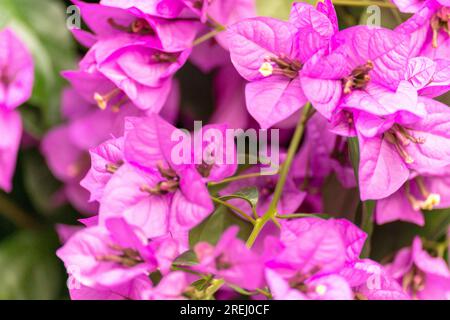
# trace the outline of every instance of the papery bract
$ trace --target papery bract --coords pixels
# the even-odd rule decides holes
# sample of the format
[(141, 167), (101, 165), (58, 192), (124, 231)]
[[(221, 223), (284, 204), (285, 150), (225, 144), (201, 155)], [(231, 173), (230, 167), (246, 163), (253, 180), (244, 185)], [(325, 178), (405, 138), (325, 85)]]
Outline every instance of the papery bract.
[(222, 278), (229, 283), (249, 290), (253, 290), (260, 287), (262, 283), (263, 273), (263, 268), (262, 261), (258, 255), (252, 252), (245, 246), (244, 242), (237, 238), (238, 230), (237, 226), (226, 230), (215, 247), (207, 243), (200, 243), (195, 246), (194, 250), (200, 263), (193, 269), (203, 273), (210, 273)]
[(414, 240), (411, 248), (404, 248), (398, 252), (392, 264), (387, 267), (389, 272), (393, 277), (402, 282), (405, 288), (411, 295), (414, 299), (435, 300), (448, 300), (450, 293), (450, 271), (446, 263), (442, 258), (432, 257), (422, 248), (422, 242), (417, 236)]
[(147, 251), (148, 241), (138, 229), (130, 226), (122, 218), (108, 220), (104, 227), (99, 226), (85, 229), (77, 233), (72, 237), (68, 241), (62, 248), (58, 250), (57, 254), (64, 262), (68, 270), (78, 270), (73, 272), (72, 276), (84, 286), (92, 287), (101, 289), (125, 284), (140, 275), (145, 275), (152, 271), (156, 267), (154, 259), (149, 250)]

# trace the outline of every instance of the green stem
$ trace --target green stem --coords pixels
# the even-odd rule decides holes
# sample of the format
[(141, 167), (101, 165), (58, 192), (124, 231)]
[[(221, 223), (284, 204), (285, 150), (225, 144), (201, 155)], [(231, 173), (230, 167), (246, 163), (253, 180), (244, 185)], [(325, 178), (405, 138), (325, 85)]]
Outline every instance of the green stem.
[(319, 218), (326, 219), (330, 218), (330, 216), (325, 214), (313, 214), (303, 213), (300, 213), (296, 214), (276, 215), (276, 218), (281, 219), (289, 219), (306, 218), (317, 217)]
[(371, 241), (374, 228), (374, 222), (373, 224), (374, 217), (373, 217), (375, 209), (375, 201), (366, 201), (362, 203), (362, 214), (361, 229), (367, 233), (367, 238), (363, 249), (361, 254), (362, 258), (369, 258), (371, 249)]
[(212, 26), (213, 30), (196, 39), (193, 43), (194, 47), (212, 38), (213, 38), (220, 33), (226, 30), (226, 27), (209, 15), (208, 16), (208, 21), (211, 26)]
[(305, 129), (307, 121), (311, 118), (311, 112), (312, 108), (310, 103), (307, 103), (304, 107), (301, 116), (300, 120), (297, 126), (293, 137), (289, 147), (288, 152), (286, 159), (281, 168), (279, 180), (276, 186), (271, 204), (266, 215), (269, 215), (271, 217), (275, 216), (277, 206), (281, 197), (287, 178), (289, 172), (293, 161), (304, 134)]
[(208, 15), (207, 18), (208, 18), (208, 22), (212, 25), (213, 28), (221, 32), (226, 30), (226, 26), (225, 26), (218, 21), (210, 15)]
[(223, 31), (224, 30), (222, 30), (215, 29), (211, 31), (196, 39), (193, 43), (193, 47), (194, 47), (204, 42), (205, 42), (214, 37)]
[(213, 298), (215, 293), (225, 284), (225, 281), (222, 279), (214, 279), (211, 284), (207, 289), (205, 293), (207, 297), (211, 299)]
[(14, 203), (10, 201), (6, 195), (0, 193), (0, 214), (7, 218), (7, 219), (11, 221), (18, 227), (28, 229), (36, 229), (40, 224), (36, 221), (28, 214)]
[(275, 219), (277, 214), (277, 206), (281, 198), (285, 183), (293, 161), (304, 134), (307, 122), (310, 118), (312, 112), (314, 112), (310, 103), (307, 103), (303, 108), (302, 113), (289, 147), (286, 159), (281, 168), (279, 180), (276, 186), (272, 200), (268, 210), (261, 218), (257, 219), (252, 232), (247, 241), (247, 247), (251, 248), (254, 244), (258, 236), (268, 221)]
[(268, 219), (267, 215), (264, 215), (262, 218), (258, 219), (254, 225), (254, 227), (246, 243), (247, 247), (249, 248), (253, 247), (254, 244), (258, 236), (264, 227), (266, 223), (270, 220), (270, 216)]
[(240, 214), (240, 218), (243, 218), (247, 220), (253, 224), (255, 224), (256, 221), (250, 216), (248, 215), (240, 209), (234, 206), (227, 202), (217, 198), (213, 197), (211, 197), (212, 200), (217, 203), (226, 207), (232, 211), (237, 212), (239, 216)]
[(396, 6), (392, 3), (386, 2), (382, 2), (366, 0), (354, 0), (356, 1), (350, 0), (334, 0), (332, 1), (334, 5), (343, 6), (361, 6), (365, 7), (374, 5), (377, 6), (385, 8), (394, 8), (395, 10)]
[(269, 174), (257, 172), (258, 173), (253, 173), (236, 176), (228, 178), (225, 179), (219, 182), (211, 182), (207, 185), (211, 186), (215, 186), (229, 183), (242, 180), (248, 179), (261, 177), (268, 176), (272, 176), (278, 174), (278, 172), (273, 173)]

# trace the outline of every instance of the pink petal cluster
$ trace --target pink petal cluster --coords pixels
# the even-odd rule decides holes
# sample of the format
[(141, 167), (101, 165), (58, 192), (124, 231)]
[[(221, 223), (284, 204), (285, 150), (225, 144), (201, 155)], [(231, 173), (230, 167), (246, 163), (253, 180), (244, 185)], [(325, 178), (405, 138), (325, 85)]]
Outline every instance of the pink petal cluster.
[(12, 190), (12, 180), (16, 164), (16, 160), (20, 142), (22, 135), (22, 121), (20, 115), (16, 109), (31, 97), (34, 79), (34, 69), (33, 58), (28, 50), (18, 37), (12, 30), (8, 28), (0, 31), (0, 42), (2, 47), (0, 51), (0, 133), (1, 137), (0, 142), (0, 188), (8, 192)]
[[(450, 84), (450, 61), (448, 57), (449, 2), (445, 0), (394, 1), (401, 10), (415, 14), (394, 31), (379, 27), (357, 26), (339, 31), (337, 16), (331, 0), (325, 0), (316, 6), (294, 2), (288, 21), (256, 16), (252, 0), (151, 0), (147, 1), (103, 0), (98, 5), (75, 1), (90, 31), (73, 30), (74, 36), (89, 49), (76, 70), (62, 73), (72, 86), (64, 92), (63, 105), (64, 124), (51, 130), (42, 142), (42, 150), (54, 175), (64, 183), (63, 193), (74, 206), (92, 217), (81, 220), (83, 227), (58, 227), (64, 246), (57, 252), (69, 274), (70, 291), (72, 299), (211, 299), (217, 291), (224, 295), (231, 290), (258, 298), (307, 300), (398, 299), (449, 299), (449, 271), (443, 259), (430, 256), (417, 237), (410, 248), (400, 250), (392, 263), (384, 265), (361, 256), (368, 235), (349, 220), (323, 217), (305, 217), (295, 212), (323, 213), (326, 186), (332, 176), (345, 189), (359, 188), (360, 201), (376, 200), (375, 222), (382, 224), (398, 220), (425, 225), (423, 212), (450, 207), (450, 108), (435, 99), (448, 91)], [(307, 115), (303, 138), (295, 152), (282, 153), (280, 162), (291, 166), (288, 176), (261, 176), (259, 164), (249, 168), (218, 161), (225, 154), (236, 156), (234, 143), (208, 140), (207, 130), (211, 129), (225, 137), (227, 128), (282, 128), (282, 144), (291, 137), (291, 122), (308, 102), (317, 113)], [(175, 75), (189, 60), (206, 74), (214, 71), (215, 109), (208, 125), (194, 132), (177, 128), (175, 124), (191, 125), (178, 118), (179, 94)], [(215, 209), (225, 204), (259, 232), (255, 244), (244, 241), (245, 228), (217, 226), (217, 238), (197, 242), (192, 235), (203, 231), (204, 224), (216, 220)], [(10, 97), (0, 91), (0, 111), (12, 109), (11, 100), (22, 103), (25, 97)], [(234, 195), (249, 188), (258, 194), (255, 204)], [(348, 156), (350, 144), (359, 147), (359, 166)], [(257, 230), (271, 210), (270, 227)], [(238, 173), (249, 178), (228, 180)], [(188, 149), (180, 148), (179, 141), (187, 141)], [(276, 188), (281, 182), (284, 187), (280, 195)], [(0, 161), (4, 153), (0, 142)]]

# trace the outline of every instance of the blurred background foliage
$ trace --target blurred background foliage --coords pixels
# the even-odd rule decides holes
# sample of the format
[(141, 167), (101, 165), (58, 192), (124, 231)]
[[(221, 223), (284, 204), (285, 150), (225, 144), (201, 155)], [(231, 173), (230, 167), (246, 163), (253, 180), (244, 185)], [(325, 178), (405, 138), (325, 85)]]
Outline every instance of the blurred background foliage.
[[(59, 76), (62, 70), (74, 68), (79, 58), (86, 51), (75, 43), (66, 25), (66, 9), (71, 3), (65, 0), (0, 0), (0, 28), (10, 26), (20, 35), (32, 52), (35, 60), (36, 82), (31, 100), (20, 108), (26, 131), (23, 146), (19, 156), (14, 183), (14, 191), (7, 195), (0, 191), (0, 299), (68, 299), (65, 283), (66, 277), (64, 269), (54, 253), (60, 244), (55, 231), (55, 225), (61, 223), (73, 224), (79, 216), (75, 210), (68, 205), (56, 208), (52, 203), (52, 198), (61, 186), (48, 169), (39, 151), (39, 139), (51, 128), (60, 122), (60, 93), (66, 82)], [(421, 228), (405, 223), (394, 223), (374, 228), (371, 256), (379, 260), (390, 258), (393, 252), (403, 246), (409, 245), (413, 236), (419, 234), (431, 240), (439, 240), (444, 237), (450, 221), (450, 210), (438, 210), (427, 214), (427, 227)], [(214, 99), (212, 85), (213, 74), (205, 75), (189, 64), (178, 74), (182, 87), (182, 113), (206, 120), (211, 113)], [(344, 190), (334, 177), (330, 177), (323, 191), (326, 213), (358, 220), (361, 210), (357, 190)], [(220, 206), (213, 215), (191, 233), (191, 243), (206, 240), (215, 241), (220, 232), (232, 224), (240, 224), (243, 238), (249, 231), (248, 227)], [(289, 16), (292, 0), (256, 0), (259, 14), (285, 19)], [(367, 21), (367, 10), (363, 7), (336, 6), (342, 28)], [(391, 9), (382, 9), (381, 21), (383, 26), (393, 28), (407, 17)], [(440, 99), (449, 104), (448, 96)], [(304, 0), (311, 3), (315, 0)]]

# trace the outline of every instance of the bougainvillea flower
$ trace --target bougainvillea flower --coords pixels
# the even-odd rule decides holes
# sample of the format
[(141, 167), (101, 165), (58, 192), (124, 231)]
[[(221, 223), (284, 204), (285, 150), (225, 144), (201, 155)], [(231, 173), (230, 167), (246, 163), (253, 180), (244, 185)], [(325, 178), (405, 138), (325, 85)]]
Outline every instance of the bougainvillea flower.
[(342, 277), (338, 275), (328, 275), (312, 279), (307, 282), (307, 284), (302, 282), (305, 281), (300, 277), (287, 280), (283, 278), (280, 274), (270, 269), (266, 269), (266, 279), (272, 294), (275, 300), (353, 300), (353, 292), (346, 280)]
[(126, 9), (136, 8), (148, 15), (153, 16), (169, 19), (177, 18), (185, 7), (183, 1), (179, 0), (131, 0), (101, 0), (100, 2), (102, 5), (121, 8)]
[[(230, 40), (236, 44), (236, 49), (232, 43), (230, 47), (232, 60), (240, 74), (251, 82), (247, 88), (247, 104), (250, 112), (264, 128), (287, 118), (301, 108), (306, 101), (301, 86), (305, 85), (308, 92), (308, 96), (317, 110), (329, 118), (331, 112), (336, 106), (340, 96), (341, 80), (346, 74), (339, 66), (345, 65), (345, 58), (338, 56), (339, 61), (329, 73), (325, 74), (326, 67), (315, 68), (307, 68), (308, 60), (315, 55), (329, 51), (330, 42), (337, 31), (337, 20), (333, 5), (330, 1), (326, 1), (316, 9), (310, 5), (298, 2), (293, 5), (289, 22), (260, 18), (263, 20), (252, 19), (237, 24), (231, 28)], [(317, 82), (315, 78), (322, 78), (325, 80)], [(263, 121), (270, 121), (269, 125), (260, 122)], [(335, 98), (329, 97), (331, 93)]]
[(434, 61), (425, 57), (417, 57), (409, 60), (405, 79), (411, 83), (418, 92), (420, 96), (424, 96), (432, 98), (439, 96), (447, 92), (450, 87), (450, 60), (438, 59)]
[(0, 52), (0, 131), (2, 138), (0, 142), (0, 165), (2, 169), (0, 175), (0, 188), (8, 192), (12, 189), (12, 179), (16, 165), (17, 155), (22, 134), (22, 122), (19, 113), (12, 111), (30, 98), (32, 92), (34, 77), (34, 67), (32, 57), (28, 50), (11, 29), (5, 29), (0, 32), (0, 41), (2, 45)]
[[(345, 30), (336, 35), (335, 42), (340, 44), (336, 52), (341, 51), (345, 53), (351, 73), (342, 79), (344, 93), (339, 104), (339, 108), (331, 120), (336, 126), (334, 132), (344, 135), (354, 135), (355, 131), (351, 128), (354, 122), (352, 111), (368, 113), (383, 118), (390, 118), (389, 123), (401, 117), (405, 121), (422, 118), (426, 115), (423, 105), (418, 105), (415, 99), (417, 90), (422, 95), (428, 94), (432, 97), (445, 90), (448, 85), (448, 77), (446, 73), (447, 63), (438, 61), (432, 62), (428, 59), (415, 56), (410, 47), (410, 38), (404, 34), (381, 28), (369, 28), (365, 26), (357, 26)], [(330, 63), (325, 63), (326, 69), (330, 69)], [(371, 123), (367, 118), (366, 124), (370, 127)], [(372, 129), (376, 130), (376, 122)]]
[(447, 191), (450, 186), (450, 167), (435, 170), (438, 172), (412, 176), (397, 192), (386, 198), (377, 201), (376, 210), (376, 220), (378, 224), (382, 224), (398, 220), (410, 222), (423, 226), (425, 223), (424, 217), (421, 211), (428, 211), (441, 208), (448, 208), (450, 205), (450, 198)]
[[(172, 196), (171, 205), (171, 214), (180, 224), (190, 228), (196, 225), (212, 211), (213, 207), (205, 183), (210, 178), (210, 174), (222, 172), (220, 176), (234, 172), (234, 166), (229, 166), (222, 160), (216, 168), (215, 163), (204, 163), (200, 161), (192, 161), (191, 144), (193, 140), (182, 131), (175, 128), (155, 114), (144, 119), (134, 119), (134, 129), (128, 132), (125, 138), (125, 160), (146, 170), (157, 171), (165, 178), (156, 186), (150, 186), (156, 194), (168, 194)], [(228, 150), (235, 147), (223, 145)], [(190, 149), (182, 153), (184, 147), (188, 147)], [(222, 152), (222, 156), (226, 157), (227, 152)], [(189, 141), (183, 144), (182, 141)], [(195, 148), (195, 153), (199, 150)], [(201, 158), (196, 160), (206, 160)]]
[[(300, 63), (293, 59), (297, 58), (293, 51), (293, 43), (295, 28), (289, 23), (269, 18), (256, 18), (237, 23), (230, 28), (230, 50), (232, 60), (237, 70), (246, 80), (250, 81), (246, 88), (246, 98), (248, 111), (258, 122), (264, 130), (284, 120), (294, 113), (306, 103), (306, 99), (303, 94), (298, 77), (298, 72), (300, 68)], [(278, 59), (281, 51), (281, 59), (277, 64), (278, 68), (274, 67), (267, 59)], [(283, 63), (287, 66), (285, 70), (280, 67)], [(274, 74), (274, 69), (276, 69), (281, 74)], [(255, 42), (248, 40), (251, 36)], [(271, 37), (267, 38), (268, 33)], [(284, 60), (290, 61), (285, 63)]]
[(394, 260), (390, 265), (386, 266), (389, 273), (402, 284), (404, 290), (410, 294), (413, 299), (428, 300), (448, 300), (450, 296), (450, 271), (448, 266), (444, 259), (440, 257), (433, 257), (422, 248), (422, 240), (417, 236), (414, 240), (411, 248), (404, 248), (398, 252)]
[(281, 232), (279, 245), (274, 238), (265, 241), (273, 248), (266, 251), (266, 279), (276, 299), (312, 299), (317, 300), (342, 299), (409, 299), (394, 279), (388, 275), (382, 266), (370, 260), (360, 260), (359, 258), (367, 235), (347, 220), (325, 220), (313, 218), (305, 218), (285, 223)]
[[(346, 220), (325, 220), (314, 218), (305, 218), (282, 223), (282, 228), (278, 248), (267, 250), (265, 255), (266, 265), (266, 276), (270, 287), (278, 291), (278, 299), (302, 297), (306, 299), (352, 299), (353, 295), (350, 284), (340, 273), (351, 264), (359, 260), (359, 256), (366, 238), (366, 234)], [(274, 238), (265, 241), (277, 242)]]
[(148, 173), (128, 164), (123, 164), (112, 176), (105, 188), (100, 203), (99, 220), (100, 224), (106, 223), (112, 217), (123, 217), (130, 224), (141, 228), (146, 236), (150, 238), (164, 236), (169, 232), (169, 209), (170, 199), (163, 195), (152, 194), (144, 189), (150, 188), (158, 184), (163, 179), (158, 173)]
[(103, 195), (103, 191), (107, 183), (108, 183), (112, 176), (120, 167), (124, 163), (123, 158), (123, 138), (118, 138), (109, 140), (98, 146), (90, 150), (91, 164), (91, 168), (85, 178), (81, 181), (81, 185), (89, 191), (91, 195), (90, 200), (93, 201), (100, 201)]
[(22, 122), (19, 112), (7, 110), (0, 108), (0, 134), (2, 138), (0, 141), (0, 166), (2, 169), (0, 173), (0, 189), (10, 192), (12, 188), (12, 180), (16, 164), (17, 155), (22, 135)]
[(408, 38), (404, 35), (396, 33), (390, 30), (381, 28), (370, 28), (366, 26), (358, 26), (344, 30), (337, 35), (335, 41), (341, 43), (340, 50), (344, 51), (347, 57), (347, 62), (350, 72), (346, 77), (342, 79), (344, 95), (340, 103), (340, 107), (362, 111), (382, 117), (394, 114), (407, 116), (411, 113), (416, 113), (420, 116), (424, 115), (423, 109), (418, 111), (414, 101), (408, 100), (414, 98), (416, 90), (413, 85), (408, 85), (405, 79), (407, 75), (407, 68), (410, 57), (409, 52)]
[[(308, 277), (320, 271), (323, 274), (337, 271), (344, 266), (345, 260), (345, 246), (342, 238), (338, 231), (333, 228), (331, 224), (319, 224), (307, 225), (308, 221), (302, 221), (300, 228), (298, 223), (288, 223), (283, 227), (280, 240), (283, 246), (281, 251), (270, 261), (266, 264), (269, 268), (278, 269), (293, 277), (297, 273), (302, 273)], [(333, 242), (333, 249), (329, 250), (327, 249)], [(326, 234), (318, 231), (323, 230), (327, 229)], [(318, 267), (326, 269), (316, 270)], [(303, 240), (300, 246), (300, 239)]]
[(360, 300), (410, 300), (409, 296), (398, 283), (389, 273), (387, 269), (381, 265), (369, 259), (362, 259), (364, 260), (355, 261), (347, 264), (345, 268), (339, 274), (346, 279), (353, 290), (355, 299)]
[(131, 44), (136, 41), (144, 41), (161, 50), (174, 51), (181, 51), (191, 47), (196, 35), (200, 28), (201, 24), (191, 19), (163, 19), (151, 16), (129, 2), (126, 8), (119, 3), (112, 3), (91, 4), (76, 0), (72, 1), (79, 7), (83, 19), (91, 30), (94, 32), (98, 40), (112, 36), (129, 35), (129, 43)]
[(234, 25), (230, 28), (229, 35), (231, 58), (238, 71), (249, 83), (246, 90), (247, 104), (250, 113), (260, 124), (262, 128), (268, 128), (292, 115), (304, 105), (307, 100), (301, 87), (302, 68), (309, 58), (328, 45), (335, 32), (333, 22), (322, 12), (309, 5), (301, 3), (295, 3), (292, 9), (289, 23), (267, 18), (258, 18), (245, 20)]
[[(389, 30), (375, 28), (355, 27), (341, 32), (337, 40), (348, 44), (353, 50), (349, 51), (350, 61), (356, 65), (366, 61), (369, 65), (359, 84), (358, 77), (350, 79), (349, 91), (340, 102), (340, 112), (336, 114), (340, 121), (355, 126), (360, 143), (361, 157), (359, 174), (362, 199), (379, 199), (387, 197), (400, 188), (409, 177), (410, 169), (419, 171), (427, 168), (446, 167), (448, 159), (445, 137), (448, 110), (444, 106), (428, 98), (418, 97), (417, 91), (428, 86), (434, 72), (428, 70), (422, 60), (410, 60), (409, 39), (404, 35), (395, 33)], [(339, 134), (356, 133), (344, 128)]]
[(151, 251), (147, 249), (148, 241), (137, 227), (133, 227), (127, 224), (124, 219), (116, 218), (112, 218), (107, 221), (104, 227), (99, 226), (85, 229), (76, 233), (57, 253), (58, 257), (63, 261), (67, 269), (72, 271), (71, 276), (75, 278), (82, 285), (95, 288), (104, 288), (112, 287), (126, 283), (140, 275), (145, 275), (155, 270), (156, 264)]
[(441, 58), (448, 59), (448, 52), (450, 45), (450, 40), (449, 36), (450, 32), (449, 25), (450, 2), (447, 0), (393, 0), (402, 12), (415, 13), (415, 15), (396, 28), (397, 32), (408, 34), (411, 39), (411, 47), (422, 52), (419, 54), (435, 58)]
[(30, 98), (32, 91), (34, 79), (34, 66), (32, 56), (28, 50), (11, 29), (5, 29), (0, 32), (0, 41), (2, 44), (2, 49), (0, 52), (0, 109), (6, 110), (10, 110), (14, 109), (22, 104)]
[[(191, 153), (191, 139), (182, 131), (175, 128), (158, 116), (153, 115), (145, 118), (128, 118), (124, 144), (124, 158), (125, 164), (120, 167), (107, 184), (101, 200), (100, 215), (100, 221), (105, 221), (112, 216), (125, 216), (128, 222), (134, 225), (141, 226), (147, 236), (162, 236), (170, 232), (177, 239), (186, 244), (188, 230), (200, 223), (204, 218), (212, 212), (214, 207), (205, 184), (210, 179), (216, 180), (234, 174), (236, 164), (230, 165), (216, 166), (212, 164), (204, 163), (194, 164), (192, 160), (193, 154), (187, 154), (188, 163), (178, 162), (175, 158), (175, 149), (180, 138), (186, 138), (186, 145)], [(205, 127), (205, 134), (208, 132)]]
[(446, 106), (428, 98), (419, 98), (419, 103), (425, 106), (428, 115), (424, 118), (415, 122), (404, 121), (399, 119), (394, 121), (368, 116), (364, 113), (356, 116), (355, 120), (360, 146), (360, 166), (359, 170), (361, 194), (362, 199), (384, 199), (399, 189), (409, 178), (410, 170), (420, 171), (444, 168), (449, 164), (450, 158), (449, 140), (450, 112)]
[(158, 113), (166, 102), (171, 91), (173, 74), (185, 63), (189, 55), (190, 51), (166, 53), (148, 46), (144, 42), (129, 44), (127, 35), (123, 35), (97, 42), (81, 62), (79, 71), (66, 71), (63, 75), (67, 78), (80, 94), (90, 101), (96, 102), (101, 109), (110, 108), (114, 111), (128, 106), (131, 102), (138, 108), (151, 113)]
[(263, 266), (261, 258), (255, 253), (249, 250), (243, 241), (237, 238), (239, 229), (236, 226), (226, 230), (215, 247), (205, 242), (200, 243), (195, 246), (194, 250), (200, 263), (192, 268), (198, 272), (212, 274), (224, 279), (228, 283), (239, 286), (246, 289), (251, 290), (261, 287), (263, 279)]

